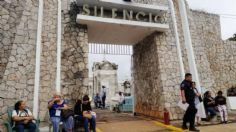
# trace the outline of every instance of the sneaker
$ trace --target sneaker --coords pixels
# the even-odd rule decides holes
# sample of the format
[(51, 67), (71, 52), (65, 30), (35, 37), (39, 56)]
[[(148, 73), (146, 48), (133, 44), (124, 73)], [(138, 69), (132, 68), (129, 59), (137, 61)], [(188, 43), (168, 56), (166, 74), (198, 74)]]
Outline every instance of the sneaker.
[(200, 132), (200, 130), (199, 130), (194, 127), (195, 128), (190, 128), (189, 131)]
[(187, 130), (189, 128), (185, 125), (183, 125), (182, 128), (183, 130)]

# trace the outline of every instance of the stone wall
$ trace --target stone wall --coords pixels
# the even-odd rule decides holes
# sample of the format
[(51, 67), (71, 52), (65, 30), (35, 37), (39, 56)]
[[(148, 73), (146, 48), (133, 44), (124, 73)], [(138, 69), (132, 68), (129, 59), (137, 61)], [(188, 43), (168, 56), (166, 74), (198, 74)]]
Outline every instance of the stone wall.
[(134, 61), (134, 78), (135, 98), (136, 96), (135, 102), (136, 106), (135, 107), (135, 112), (153, 117), (163, 118), (163, 112), (164, 108), (170, 111), (170, 115), (171, 119), (176, 119), (181, 117), (181, 111), (177, 108), (177, 104), (179, 97), (178, 89), (180, 78), (179, 67), (177, 55), (177, 50), (175, 44), (172, 40), (173, 38), (169, 36), (165, 33), (154, 33), (146, 38), (142, 41), (134, 46), (134, 55), (133, 53)]
[[(75, 18), (70, 15), (69, 8), (65, 8), (62, 12), (62, 36), (61, 72), (61, 92), (64, 97), (70, 100), (71, 105), (79, 98), (83, 95), (84, 91), (82, 91), (88, 87), (88, 40), (87, 27), (83, 25), (79, 25), (75, 23)], [(39, 116), (42, 121), (46, 119), (48, 110), (47, 109), (47, 103), (52, 97), (55, 92), (56, 80), (56, 74), (57, 42), (57, 0), (49, 0), (44, 2), (44, 15), (43, 20), (42, 43), (41, 70), (41, 76), (40, 85), (41, 83), (40, 92), (40, 107)]]
[[(36, 40), (37, 27), (38, 1), (35, 0), (8, 1), (0, 1), (0, 19), (1, 17), (0, 26), (0, 48), (0, 97), (6, 98), (0, 101), (0, 122), (1, 126), (4, 119), (6, 119), (6, 111), (8, 106), (12, 106), (18, 100), (25, 100), (32, 111), (33, 99), (33, 94), (35, 70), (35, 62)], [(72, 103), (77, 99), (81, 97), (88, 84), (88, 41), (87, 26), (75, 24), (75, 17), (72, 21), (69, 12), (69, 6), (67, 1), (62, 1), (68, 5), (63, 7), (62, 16), (62, 72), (61, 71), (62, 79), (61, 90), (63, 95), (67, 98), (70, 99)], [(42, 43), (40, 80), (39, 97), (39, 116), (42, 122), (47, 115), (47, 103), (55, 92), (56, 72), (57, 32), (57, 0), (44, 0), (43, 24), (42, 27)]]
[[(136, 112), (146, 115), (162, 118), (163, 114), (163, 109), (166, 108), (170, 113), (171, 119), (181, 119), (182, 117), (183, 111), (178, 108), (177, 103), (180, 98), (180, 94), (179, 85), (181, 81), (178, 58), (177, 57), (176, 47), (171, 19), (169, 19), (170, 30), (162, 34), (153, 34), (134, 46), (134, 81), (136, 97)], [(236, 64), (235, 60), (235, 42), (229, 41), (221, 41), (220, 20), (218, 15), (207, 13), (206, 12), (190, 10), (187, 4), (187, 10), (193, 47), (195, 55), (201, 86), (215, 93), (219, 90), (225, 91), (225, 95), (227, 89), (236, 84), (236, 77), (235, 68)], [(178, 7), (178, 3), (174, 0), (180, 42), (182, 49), (183, 59), (185, 70), (185, 72), (190, 72), (188, 62), (186, 49), (184, 43), (184, 39), (181, 20)], [(155, 103), (156, 98), (162, 102)], [(148, 49), (144, 44), (145, 44), (153, 48)], [(153, 91), (159, 90), (158, 94), (153, 92)], [(158, 81), (158, 88), (155, 85)], [(158, 77), (152, 74), (154, 74), (158, 74)], [(155, 38), (158, 41), (154, 41)], [(153, 108), (157, 106), (157, 109)], [(149, 51), (150, 55), (147, 54)], [(153, 52), (154, 49), (157, 50)]]
[(42, 50), (41, 55), (40, 79), (39, 100), (39, 114), (40, 120), (44, 120), (47, 110), (47, 106), (48, 102), (52, 96), (55, 92), (55, 88), (56, 84), (55, 85), (56, 79), (56, 70), (57, 40), (57, 0), (44, 0), (43, 18), (42, 29), (42, 42), (41, 46)]
[(227, 89), (236, 84), (236, 79), (235, 64), (236, 66), (235, 57), (236, 57), (235, 52), (236, 51), (235, 46), (236, 42), (232, 41), (222, 41), (221, 36), (220, 17), (217, 15), (199, 11), (191, 11), (192, 23), (194, 26), (191, 31), (197, 63), (200, 75), (201, 82), (203, 87), (216, 93), (219, 90), (224, 90), (226, 95)]
[(6, 98), (0, 101), (0, 123), (2, 126), (2, 120), (7, 118), (6, 111), (8, 106), (12, 106), (18, 100), (25, 100), (30, 108), (32, 108), (33, 102), (34, 73), (35, 65), (35, 49), (37, 21), (37, 12), (38, 2), (35, 0), (22, 0), (20, 1), (1, 1), (0, 8), (1, 12), (0, 15), (1, 19), (0, 36), (1, 56), (0, 58), (1, 68), (0, 76), (2, 77), (0, 80), (0, 96)]
[(63, 21), (63, 26), (62, 47), (62, 93), (65, 97), (71, 99), (74, 103), (77, 99), (81, 99), (83, 95), (88, 88), (88, 56), (89, 47), (88, 42), (88, 35), (87, 26), (85, 25), (80, 25), (75, 23), (75, 18), (70, 16), (72, 15), (68, 12), (64, 12), (62, 17)]

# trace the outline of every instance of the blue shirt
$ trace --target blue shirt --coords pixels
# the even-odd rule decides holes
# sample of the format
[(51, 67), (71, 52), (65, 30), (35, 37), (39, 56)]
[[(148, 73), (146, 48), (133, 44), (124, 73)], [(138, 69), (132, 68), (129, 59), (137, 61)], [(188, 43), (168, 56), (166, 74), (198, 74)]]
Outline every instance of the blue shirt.
[(59, 117), (61, 116), (56, 116), (56, 109), (63, 107), (64, 107), (64, 103), (65, 105), (64, 100), (62, 104), (57, 104), (55, 101), (54, 103), (50, 109), (49, 108), (49, 113), (50, 117)]

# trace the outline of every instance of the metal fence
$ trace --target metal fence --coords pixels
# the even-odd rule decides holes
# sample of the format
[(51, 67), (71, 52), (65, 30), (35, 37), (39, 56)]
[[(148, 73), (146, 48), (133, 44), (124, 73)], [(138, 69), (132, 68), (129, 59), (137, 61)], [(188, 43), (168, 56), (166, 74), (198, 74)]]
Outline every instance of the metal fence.
[(96, 54), (104, 54), (119, 55), (132, 55), (133, 52), (132, 45), (123, 45), (107, 44), (98, 44), (92, 43), (94, 44), (89, 44), (89, 53)]

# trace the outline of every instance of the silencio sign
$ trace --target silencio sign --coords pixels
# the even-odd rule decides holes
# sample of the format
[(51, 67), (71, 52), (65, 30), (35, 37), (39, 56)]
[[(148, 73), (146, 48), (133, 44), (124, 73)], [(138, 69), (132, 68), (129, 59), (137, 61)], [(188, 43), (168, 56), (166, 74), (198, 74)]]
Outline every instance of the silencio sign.
[(101, 6), (97, 6), (95, 5), (91, 6), (88, 4), (82, 4), (84, 5), (80, 6), (80, 12), (79, 14), (90, 16), (106, 18), (119, 19), (134, 21), (148, 22), (153, 23), (159, 23), (164, 24), (166, 23), (166, 19), (165, 14), (167, 13), (161, 13), (159, 12), (155, 14), (150, 12), (138, 11), (140, 12), (135, 12), (131, 9), (122, 9), (112, 8), (108, 8)]

